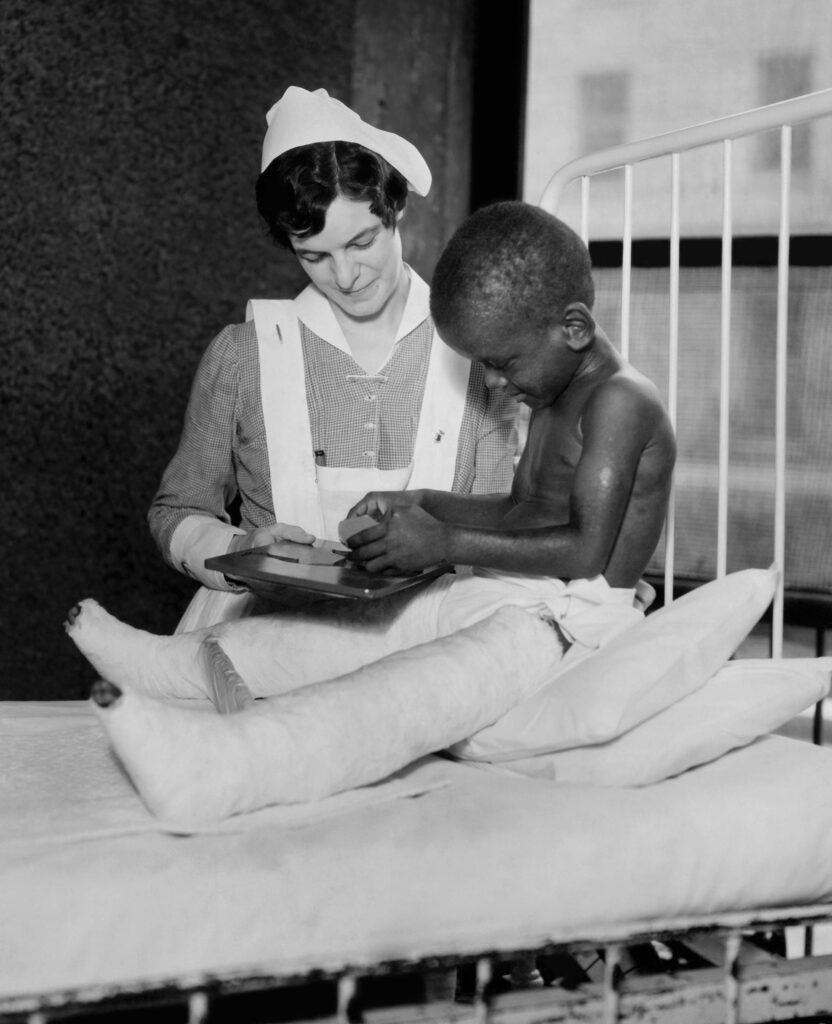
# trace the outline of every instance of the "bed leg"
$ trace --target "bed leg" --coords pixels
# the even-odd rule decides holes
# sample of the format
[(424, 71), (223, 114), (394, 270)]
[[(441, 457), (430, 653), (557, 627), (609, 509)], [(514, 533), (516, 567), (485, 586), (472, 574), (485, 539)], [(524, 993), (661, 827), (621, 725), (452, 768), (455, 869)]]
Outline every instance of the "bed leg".
[(338, 979), (337, 994), (337, 1018), (338, 1024), (351, 1024), (355, 1019), (355, 1003), (357, 992), (357, 982), (354, 975), (345, 975)]
[(739, 1000), (740, 996), (739, 975), (739, 959), (742, 937), (739, 932), (730, 932), (725, 939), (724, 984), (725, 1014), (725, 1024), (737, 1024), (739, 1017)]
[(621, 961), (622, 950), (620, 944), (610, 944), (604, 947), (603, 1005), (603, 1024), (617, 1024), (620, 1017), (620, 992), (622, 976)]
[(487, 990), (493, 976), (492, 961), (488, 958), (480, 958), (476, 965), (476, 984), (474, 996), (474, 1024), (487, 1024), (490, 1016), (490, 998)]
[(210, 1008), (209, 997), (205, 991), (200, 990), (190, 993), (188, 1000), (188, 1024), (203, 1024), (207, 1020)]

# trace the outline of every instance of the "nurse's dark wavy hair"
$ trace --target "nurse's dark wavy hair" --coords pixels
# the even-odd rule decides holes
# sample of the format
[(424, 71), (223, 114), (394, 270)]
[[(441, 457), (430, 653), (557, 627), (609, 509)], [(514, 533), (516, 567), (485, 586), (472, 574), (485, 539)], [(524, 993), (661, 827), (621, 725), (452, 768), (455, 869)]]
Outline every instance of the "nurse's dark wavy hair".
[(408, 186), (404, 176), (377, 154), (355, 143), (336, 141), (316, 143), (291, 149), (274, 159), (261, 174), (256, 183), (256, 204), (273, 240), (283, 248), (292, 249), (290, 236), (304, 238), (318, 234), (324, 227), (327, 209), (337, 196), (370, 203), (370, 209), (388, 228), (394, 225), (397, 213), (405, 208)]

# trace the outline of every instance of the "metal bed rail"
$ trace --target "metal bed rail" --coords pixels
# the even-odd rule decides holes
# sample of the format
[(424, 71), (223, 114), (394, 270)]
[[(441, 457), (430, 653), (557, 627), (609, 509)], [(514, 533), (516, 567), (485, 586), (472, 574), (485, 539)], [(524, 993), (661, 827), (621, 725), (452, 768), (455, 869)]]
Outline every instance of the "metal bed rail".
[[(128, 1012), (131, 1021), (172, 1020), (201, 1024), (211, 1020), (316, 1021), (320, 1024), (474, 1024), (609, 1024), (636, 1020), (645, 1024), (761, 1024), (765, 1021), (829, 1018), (832, 1013), (832, 955), (787, 959), (749, 941), (753, 936), (832, 921), (832, 906), (820, 905), (720, 914), (706, 917), (623, 923), (579, 938), (537, 939), (533, 948), (485, 951), (468, 957), (440, 954), (427, 960), (334, 966), (323, 963), (308, 975), (271, 972), (268, 964), (252, 965), (250, 969), (174, 978), (148, 979), (145, 985), (107, 986), (0, 1000), (0, 1021), (36, 1023), (116, 1018)], [(456, 967), (468, 967), (474, 983), (464, 1002), (450, 993), (441, 998), (365, 1005), (361, 989), (366, 980), (417, 972), (434, 978)], [(581, 955), (598, 963), (591, 979), (573, 985), (533, 986), (500, 993), (495, 984), (501, 964), (509, 960)], [(680, 945), (695, 962), (671, 971), (634, 971), (629, 951), (647, 943)], [(314, 997), (304, 1000), (305, 987), (317, 989)], [(320, 987), (327, 987), (328, 997), (321, 1000)]]
[[(633, 226), (633, 174), (635, 165), (664, 156), (670, 159), (669, 216), (670, 259), (668, 407), (675, 428), (677, 422), (679, 330), (681, 153), (720, 143), (723, 151), (722, 172), (723, 179), (720, 344), (720, 400), (717, 525), (717, 576), (725, 575), (727, 565), (730, 371), (732, 259), (732, 140), (777, 128), (781, 139), (777, 276), (774, 523), (773, 562), (781, 568), (781, 577), (773, 607), (772, 628), (772, 655), (782, 657), (784, 608), (786, 421), (786, 379), (792, 142), (792, 125), (832, 115), (832, 88), (589, 154), (564, 165), (550, 178), (538, 205), (555, 214), (568, 184), (581, 181), (580, 235), (587, 244), (591, 177), (603, 172), (623, 168), (622, 224), (621, 351), (625, 358), (629, 356)], [(675, 563), (675, 494), (671, 494), (667, 521), (664, 578), (665, 600), (672, 600)]]

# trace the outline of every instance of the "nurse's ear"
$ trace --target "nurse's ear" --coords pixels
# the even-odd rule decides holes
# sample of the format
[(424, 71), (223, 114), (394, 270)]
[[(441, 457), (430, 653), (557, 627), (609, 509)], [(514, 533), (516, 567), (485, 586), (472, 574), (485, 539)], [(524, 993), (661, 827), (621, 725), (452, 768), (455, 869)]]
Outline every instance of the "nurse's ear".
[(587, 348), (593, 343), (596, 333), (596, 323), (592, 314), (588, 307), (583, 302), (572, 302), (565, 307), (562, 322), (562, 327), (565, 333), (568, 347), (575, 352), (580, 352)]

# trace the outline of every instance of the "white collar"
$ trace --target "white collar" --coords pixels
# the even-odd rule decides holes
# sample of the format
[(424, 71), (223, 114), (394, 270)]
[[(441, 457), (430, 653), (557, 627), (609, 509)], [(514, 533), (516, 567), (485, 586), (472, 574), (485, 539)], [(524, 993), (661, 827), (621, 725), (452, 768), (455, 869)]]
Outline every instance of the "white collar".
[[(346, 352), (350, 351), (340, 326), (333, 312), (330, 302), (311, 281), (294, 300), (298, 317), (313, 333)], [(395, 342), (399, 341), (423, 322), (429, 315), (429, 287), (415, 271), (405, 264), (411, 280), (405, 307), (396, 334)]]

